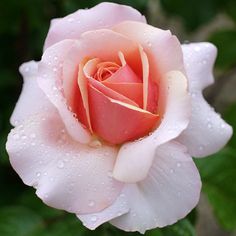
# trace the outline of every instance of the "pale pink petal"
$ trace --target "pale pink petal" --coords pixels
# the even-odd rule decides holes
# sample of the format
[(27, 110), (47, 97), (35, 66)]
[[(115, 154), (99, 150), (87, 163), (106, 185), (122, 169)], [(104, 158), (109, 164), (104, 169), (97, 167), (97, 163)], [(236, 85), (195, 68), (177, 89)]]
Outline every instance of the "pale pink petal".
[(55, 109), (43, 92), (39, 87), (37, 83), (38, 63), (34, 61), (30, 61), (21, 65), (19, 70), (23, 77), (24, 81), (22, 91), (20, 96), (18, 100), (13, 113), (11, 117), (10, 121), (13, 126), (19, 125), (21, 123), (31, 115), (39, 113), (40, 114), (50, 112), (50, 110), (54, 110)]
[(83, 223), (83, 225), (92, 230), (96, 229), (96, 228), (102, 224), (107, 222), (110, 220), (120, 216), (128, 212), (129, 211), (129, 207), (128, 202), (124, 195), (122, 194), (120, 195), (119, 195), (113, 204), (107, 208), (99, 212), (92, 214), (77, 215), (77, 216)]
[[(85, 58), (99, 58), (100, 60), (105, 62), (108, 61), (118, 64), (120, 63), (120, 59), (118, 55), (119, 50), (123, 52), (126, 59), (128, 65), (133, 69), (133, 65), (135, 64), (135, 67), (140, 67), (141, 63), (138, 48), (138, 44), (122, 35), (110, 30), (105, 30), (103, 29), (84, 33), (79, 40), (74, 41), (70, 40), (56, 44), (53, 48), (57, 49), (61, 48), (61, 50), (63, 49), (65, 42), (74, 42), (74, 44), (71, 48), (67, 53), (63, 55), (63, 59), (62, 64), (58, 63), (63, 67), (63, 83), (66, 83), (63, 89), (67, 90), (66, 95), (67, 93), (69, 97), (72, 82), (66, 82), (66, 80), (73, 81), (76, 76), (78, 72), (78, 64)], [(105, 44), (106, 46), (106, 50), (103, 50)], [(96, 40), (93, 39), (96, 38)]]
[(149, 65), (148, 58), (146, 54), (141, 46), (139, 46), (139, 50), (142, 63), (142, 70), (143, 74), (142, 78), (143, 84), (143, 109), (146, 110), (147, 110), (148, 100), (148, 96), (149, 76)]
[(170, 31), (162, 30), (149, 25), (138, 22), (127, 21), (119, 24), (113, 27), (113, 30), (124, 35), (140, 44), (143, 48), (148, 57), (150, 69), (151, 77), (154, 81), (157, 80), (160, 74), (166, 73), (172, 70), (178, 70), (184, 72), (183, 60), (181, 46), (178, 40), (175, 36), (171, 35)]
[[(85, 109), (86, 117), (88, 125), (89, 130), (92, 132), (91, 122), (90, 119), (90, 115), (88, 99), (88, 81), (85, 75), (84, 76), (83, 68), (86, 62), (81, 62), (79, 65), (78, 80), (78, 84), (80, 91), (84, 108)], [(78, 111), (78, 116), (80, 112), (81, 111)], [(75, 102), (77, 102), (76, 100)]]
[(121, 5), (113, 3), (102, 3), (90, 9), (83, 10), (79, 10), (63, 18), (57, 20), (51, 24), (45, 43), (44, 48), (45, 49), (54, 44), (65, 39), (76, 39), (80, 38), (81, 34), (84, 32), (99, 29), (106, 28), (110, 28), (114, 25), (127, 20), (135, 21), (146, 22), (145, 17), (141, 15), (138, 11), (129, 6)]
[[(124, 182), (133, 183), (140, 181), (145, 179), (152, 164), (156, 148), (160, 145), (165, 143), (177, 137), (187, 126), (189, 122), (190, 112), (190, 100), (188, 95), (187, 86), (187, 79), (181, 72), (175, 71), (167, 73), (165, 81), (168, 83), (164, 86), (163, 83), (160, 96), (167, 96), (166, 109), (161, 123), (159, 127), (151, 134), (149, 136), (139, 140), (125, 144), (120, 149), (113, 172), (113, 176), (117, 179)], [(165, 86), (169, 87), (168, 88), (167, 95), (165, 93)], [(159, 103), (160, 108), (163, 106)]]
[(125, 214), (109, 222), (117, 227), (126, 231), (137, 231), (144, 233), (146, 230), (158, 227), (163, 227), (174, 223), (178, 220), (183, 218), (195, 207), (199, 200), (201, 185), (200, 177), (197, 169), (192, 159), (186, 151), (185, 147), (176, 142), (170, 142), (160, 146), (156, 149), (154, 161), (146, 179), (136, 184), (126, 184), (121, 194), (127, 199), (130, 210), (128, 214)]
[(191, 96), (192, 109), (190, 122), (188, 128), (178, 137), (178, 141), (184, 144), (188, 148), (190, 155), (197, 157), (202, 157), (210, 155), (220, 150), (228, 141), (232, 135), (232, 127), (227, 124), (213, 109), (205, 100), (202, 94), (203, 89), (214, 82), (212, 71), (214, 62), (216, 57), (216, 50), (215, 46), (209, 43), (192, 43), (194, 44), (183, 45), (184, 60), (187, 74), (189, 81), (189, 88)]
[(88, 88), (89, 98), (89, 105), (91, 113), (90, 114), (91, 119), (92, 127), (95, 133), (97, 133), (99, 137), (101, 137), (108, 142), (114, 144), (119, 144), (129, 140), (133, 140), (146, 135), (154, 128), (160, 117), (136, 107), (123, 102), (118, 101), (106, 96), (90, 84)]
[(9, 154), (11, 164), (15, 170), (26, 184), (37, 188), (36, 194), (48, 205), (56, 208), (79, 214), (85, 214), (98, 212), (108, 207), (114, 202), (121, 190), (122, 184), (112, 179), (111, 174), (117, 154), (117, 148), (103, 145), (90, 146), (81, 144), (74, 141), (66, 131), (64, 126), (58, 113), (49, 113), (47, 117), (38, 115), (30, 118), (21, 125), (12, 130), (9, 135), (6, 147)]
[(69, 50), (76, 46), (77, 42), (73, 40), (64, 40), (64, 41), (54, 45), (45, 51), (39, 64), (38, 79), (38, 83), (40, 87), (58, 110), (61, 117), (68, 131), (73, 138), (78, 141), (82, 143), (86, 143), (90, 142), (91, 138), (89, 133), (87, 129), (83, 127), (83, 126), (76, 118), (70, 110), (69, 105), (66, 100), (63, 89), (63, 72), (62, 68), (63, 62), (67, 55)]

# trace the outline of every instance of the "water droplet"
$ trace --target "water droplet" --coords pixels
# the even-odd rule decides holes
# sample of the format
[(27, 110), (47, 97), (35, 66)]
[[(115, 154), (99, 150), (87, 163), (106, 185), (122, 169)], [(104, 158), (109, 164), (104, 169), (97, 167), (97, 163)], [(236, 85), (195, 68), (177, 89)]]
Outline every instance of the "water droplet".
[(59, 160), (57, 164), (57, 167), (61, 169), (64, 168), (64, 162), (61, 160)]
[(191, 97), (194, 98), (196, 97), (196, 93), (195, 92), (191, 92), (193, 93), (190, 93)]
[(147, 43), (149, 47), (152, 47), (152, 44), (149, 40)]
[(21, 138), (22, 139), (24, 140), (28, 138), (27, 137), (26, 135), (22, 135)]
[(90, 201), (89, 202), (88, 206), (90, 207), (94, 207), (95, 206), (95, 202), (92, 200)]
[(225, 124), (223, 122), (221, 125), (222, 130), (223, 129), (225, 128)]
[(32, 142), (31, 145), (34, 146), (37, 144), (34, 142)]
[(36, 174), (37, 177), (40, 177), (41, 175), (40, 171), (39, 173), (38, 171)]
[(108, 171), (108, 177), (112, 178), (113, 176), (112, 171)]
[(14, 140), (15, 139), (19, 139), (20, 137), (18, 133), (14, 134), (13, 135)]
[(71, 23), (72, 22), (74, 21), (74, 18), (68, 18), (68, 20), (67, 21)]
[(174, 170), (172, 169), (170, 169), (170, 173), (174, 173)]
[(198, 46), (197, 46), (193, 49), (197, 52), (198, 52), (202, 49)]
[(207, 124), (207, 128), (209, 129), (213, 129), (211, 128), (213, 127), (211, 122), (208, 122)]
[(120, 212), (118, 212), (117, 215), (120, 216), (123, 214)]
[(97, 220), (97, 216), (92, 216), (91, 218), (91, 222), (96, 222)]
[(177, 165), (177, 167), (181, 167), (181, 163), (178, 162)]
[(199, 151), (203, 151), (204, 148), (201, 144), (199, 147)]
[(57, 72), (57, 68), (55, 66), (53, 69), (54, 72)]
[(33, 132), (31, 135), (30, 133), (30, 138), (32, 138), (32, 139), (36, 137), (36, 136)]

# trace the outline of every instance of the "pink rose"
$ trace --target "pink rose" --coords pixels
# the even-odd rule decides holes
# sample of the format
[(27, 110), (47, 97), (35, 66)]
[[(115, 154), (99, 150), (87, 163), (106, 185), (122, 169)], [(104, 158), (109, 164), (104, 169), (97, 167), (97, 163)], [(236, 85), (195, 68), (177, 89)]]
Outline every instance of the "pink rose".
[(87, 228), (94, 229), (106, 221), (123, 230), (144, 232), (149, 229), (169, 225), (186, 216), (198, 203), (201, 186), (200, 176), (191, 157), (203, 157), (211, 154), (222, 148), (230, 138), (233, 130), (212, 109), (202, 96), (202, 89), (213, 83), (212, 68), (216, 55), (216, 49), (211, 43), (199, 43), (180, 45), (179, 40), (168, 31), (159, 29), (146, 24), (145, 17), (131, 7), (108, 3), (102, 3), (89, 10), (80, 10), (66, 17), (52, 21), (45, 43), (44, 52), (40, 62), (31, 61), (22, 65), (19, 70), (25, 79), (22, 92), (11, 119), (14, 128), (8, 136), (7, 148), (12, 166), (26, 184), (36, 188), (36, 193), (47, 205), (75, 213)]

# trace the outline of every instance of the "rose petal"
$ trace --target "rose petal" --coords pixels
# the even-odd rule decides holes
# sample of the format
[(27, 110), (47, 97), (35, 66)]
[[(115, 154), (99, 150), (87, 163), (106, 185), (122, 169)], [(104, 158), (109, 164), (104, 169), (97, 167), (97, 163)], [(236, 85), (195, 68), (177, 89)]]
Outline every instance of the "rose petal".
[(166, 73), (172, 70), (176, 70), (184, 72), (183, 60), (181, 46), (178, 40), (175, 36), (171, 35), (170, 31), (162, 30), (149, 25), (138, 22), (127, 21), (121, 23), (111, 28), (115, 31), (122, 34), (135, 41), (142, 46), (149, 60), (150, 71), (152, 80), (157, 80), (160, 74)]
[(107, 79), (102, 82), (106, 83), (104, 82), (109, 83), (107, 82), (112, 83), (142, 83), (142, 80), (139, 78), (137, 76), (130, 67), (126, 64), (127, 65), (123, 66), (118, 70), (111, 76)]
[(135, 102), (124, 96), (123, 95), (116, 92), (108, 87), (104, 86), (103, 83), (99, 82), (93, 78), (93, 74), (95, 73), (97, 64), (100, 60), (96, 58), (87, 62), (83, 68), (84, 74), (87, 78), (90, 84), (99, 91), (104, 94), (104, 95), (116, 100), (121, 101), (134, 106), (138, 106)]
[(83, 223), (86, 227), (92, 230), (96, 229), (97, 227), (106, 222), (107, 222), (112, 219), (120, 216), (128, 212), (129, 210), (129, 208), (128, 203), (123, 194), (119, 195), (113, 204), (109, 207), (100, 212), (94, 214), (78, 215), (77, 216)]
[(205, 100), (202, 94), (203, 89), (213, 83), (214, 79), (212, 73), (212, 69), (216, 56), (216, 50), (215, 46), (209, 43), (192, 43), (194, 44), (182, 45), (186, 70), (189, 80), (189, 88), (191, 96), (192, 109), (190, 123), (187, 129), (178, 137), (178, 141), (184, 144), (188, 149), (191, 155), (197, 157), (202, 157), (210, 155), (220, 150), (228, 141), (232, 135), (232, 127), (227, 124), (212, 108)]
[[(166, 76), (166, 81), (168, 88), (168, 94), (164, 94), (165, 88), (163, 83), (162, 88), (162, 93), (164, 93), (159, 96), (167, 96), (166, 110), (162, 121), (159, 127), (150, 135), (141, 140), (124, 144), (119, 151), (115, 166), (113, 171), (113, 175), (116, 179), (124, 182), (133, 183), (140, 181), (145, 179), (152, 164), (154, 156), (155, 151), (158, 146), (167, 142), (177, 137), (187, 126), (189, 121), (190, 111), (190, 100), (188, 95), (187, 86), (187, 80), (185, 76), (180, 72), (176, 71), (171, 71)], [(161, 109), (162, 105), (159, 104)]]
[(10, 161), (13, 167), (27, 185), (33, 186), (37, 189), (36, 194), (48, 205), (56, 208), (79, 214), (95, 213), (104, 209), (112, 204), (117, 197), (123, 185), (111, 178), (111, 174), (117, 153), (116, 147), (102, 146), (96, 148), (74, 142), (67, 133), (58, 113), (50, 113), (47, 115), (39, 116), (35, 116), (27, 120), (21, 125), (12, 130), (8, 138), (6, 147), (10, 157)]
[(86, 10), (79, 10), (63, 18), (59, 19), (51, 25), (45, 42), (44, 49), (45, 49), (56, 43), (65, 39), (76, 39), (80, 38), (81, 34), (87, 31), (105, 28), (110, 28), (114, 25), (127, 20), (146, 22), (145, 17), (143, 16), (136, 10), (131, 7), (117, 4), (113, 3), (101, 3), (90, 9)]
[(201, 185), (200, 177), (197, 169), (191, 157), (186, 152), (185, 148), (180, 144), (173, 142), (169, 142), (158, 147), (155, 154), (155, 158), (152, 166), (146, 179), (136, 184), (127, 184), (121, 194), (127, 199), (130, 209), (129, 213), (110, 221), (110, 223), (121, 229), (128, 231), (138, 231), (143, 234), (146, 230), (158, 227), (163, 227), (174, 223), (178, 220), (185, 217), (196, 205), (199, 200)]
[(73, 113), (70, 110), (64, 95), (63, 90), (63, 84), (62, 69), (61, 65), (69, 50), (75, 46), (78, 42), (71, 40), (64, 40), (64, 41), (54, 45), (46, 50), (43, 55), (41, 61), (39, 62), (38, 81), (39, 86), (44, 92), (48, 98), (58, 110), (61, 117), (65, 125), (67, 130), (74, 139), (82, 143), (88, 143), (91, 141), (91, 137), (87, 129), (75, 118)]
[[(140, 83), (111, 83), (104, 81), (106, 82), (102, 82), (102, 84), (111, 89), (123, 95), (133, 101), (141, 108), (143, 107), (143, 85)], [(121, 101), (120, 98), (119, 101)]]
[(143, 74), (142, 79), (143, 77), (143, 109), (146, 110), (147, 110), (148, 100), (148, 95), (149, 89), (148, 91), (149, 83), (149, 65), (148, 58), (146, 54), (141, 46), (139, 46), (139, 50), (142, 63), (142, 68)]
[[(95, 133), (96, 133), (105, 140), (113, 144), (117, 144), (122, 143), (128, 140), (136, 139), (143, 136), (148, 134), (156, 124), (158, 120), (158, 116), (143, 110), (137, 107), (112, 99), (106, 96), (94, 87), (91, 84), (88, 89), (89, 93), (89, 105), (91, 113), (91, 119), (92, 127)], [(126, 122), (128, 118), (129, 122)]]
[[(84, 108), (85, 108), (86, 115), (88, 127), (92, 133), (92, 130), (90, 116), (89, 106), (88, 99), (88, 90), (87, 92), (88, 82), (86, 76), (84, 75), (83, 68), (86, 63), (86, 61), (79, 63), (78, 81), (78, 84), (80, 91), (83, 103)], [(80, 111), (79, 110), (78, 113), (78, 117), (80, 113)]]
[(48, 100), (43, 92), (39, 87), (37, 83), (37, 81), (38, 63), (34, 61), (30, 61), (21, 65), (19, 70), (23, 77), (24, 81), (22, 91), (20, 96), (18, 100), (13, 113), (10, 119), (11, 125), (15, 126), (21, 123), (31, 115), (39, 113), (40, 114), (49, 112), (54, 109), (53, 105)]

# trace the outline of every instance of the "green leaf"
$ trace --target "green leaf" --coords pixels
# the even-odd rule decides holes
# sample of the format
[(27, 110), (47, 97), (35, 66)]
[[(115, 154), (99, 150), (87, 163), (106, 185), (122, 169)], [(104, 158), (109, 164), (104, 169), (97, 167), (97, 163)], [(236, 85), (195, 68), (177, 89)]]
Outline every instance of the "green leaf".
[(216, 62), (216, 66), (223, 69), (229, 69), (236, 65), (236, 30), (222, 30), (212, 34), (209, 39), (209, 41), (216, 45), (218, 49), (218, 56)]
[(195, 161), (198, 167), (202, 178), (203, 186), (203, 190), (206, 194), (213, 209), (217, 218), (223, 227), (228, 230), (232, 230), (236, 228), (236, 187), (235, 183), (236, 163), (236, 150), (232, 148), (226, 148), (218, 153), (210, 157)]
[(0, 235), (5, 236), (34, 236), (35, 232), (39, 232), (43, 227), (43, 222), (40, 216), (39, 216), (32, 211), (26, 208), (18, 206), (10, 206), (6, 207), (0, 208)]
[[(59, 217), (51, 218), (50, 220), (46, 221), (47, 227), (45, 230), (46, 233), (42, 235), (45, 236), (84, 236), (84, 232), (86, 232), (86, 228), (83, 226), (82, 225), (77, 217), (73, 214), (65, 213), (63, 216)], [(99, 235), (101, 234), (97, 234), (95, 235)], [(94, 232), (96, 231), (91, 231)]]

